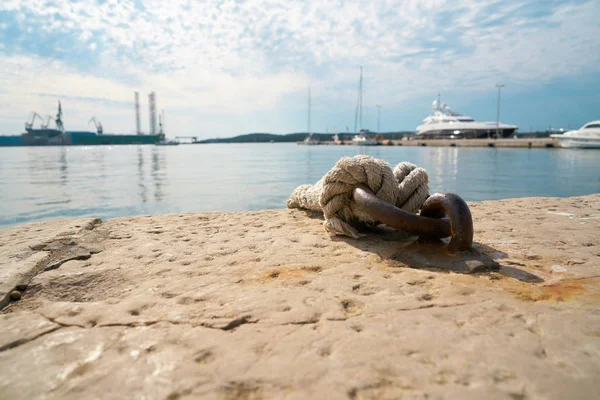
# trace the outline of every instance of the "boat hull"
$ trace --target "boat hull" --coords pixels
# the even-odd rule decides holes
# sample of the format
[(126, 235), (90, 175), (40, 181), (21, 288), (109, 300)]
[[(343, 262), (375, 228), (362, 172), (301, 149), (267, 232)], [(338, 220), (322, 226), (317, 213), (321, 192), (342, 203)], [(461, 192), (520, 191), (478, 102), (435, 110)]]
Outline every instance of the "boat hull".
[(498, 132), (499, 138), (509, 138), (513, 136), (517, 128), (502, 128), (497, 131), (493, 129), (443, 129), (420, 132), (415, 135), (419, 138), (426, 139), (478, 139), (495, 138)]
[(155, 144), (162, 140), (161, 135), (132, 135), (108, 134), (98, 135), (76, 134), (75, 133), (68, 135), (70, 139), (68, 145), (122, 145)]
[(370, 137), (369, 137), (361, 132), (361, 134), (356, 136), (353, 138), (351, 143), (354, 145), (363, 146), (375, 146), (379, 144), (376, 138)]
[(162, 140), (162, 135), (130, 135), (110, 134), (98, 135), (93, 132), (68, 132), (58, 135), (48, 130), (33, 130), (18, 136), (0, 136), (0, 147), (15, 146), (72, 146), (111, 145), (121, 145), (156, 144)]
[(14, 136), (0, 136), (0, 147), (18, 146), (22, 146), (23, 145), (22, 138), (20, 135), (16, 136), (12, 135)]
[(354, 142), (351, 144), (355, 145), (360, 146), (376, 146), (379, 144), (376, 142)]
[(571, 148), (592, 149), (600, 149), (600, 139), (582, 138), (557, 138), (559, 142), (559, 146), (563, 148)]
[(62, 133), (58, 134), (54, 134), (54, 132), (50, 132), (50, 134), (45, 134), (47, 133), (40, 130), (39, 132), (29, 132), (22, 135), (22, 145), (27, 146), (51, 146), (64, 145), (68, 144), (66, 137)]

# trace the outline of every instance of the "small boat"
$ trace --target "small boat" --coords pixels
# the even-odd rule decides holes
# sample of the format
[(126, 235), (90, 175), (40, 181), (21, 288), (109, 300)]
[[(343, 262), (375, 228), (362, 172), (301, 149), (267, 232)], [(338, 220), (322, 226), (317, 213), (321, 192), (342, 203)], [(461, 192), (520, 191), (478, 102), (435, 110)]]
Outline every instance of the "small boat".
[(303, 140), (302, 144), (307, 145), (319, 145), (320, 143), (319, 139), (315, 137), (311, 134), (309, 134), (309, 136)]
[(600, 120), (597, 120), (587, 123), (577, 130), (568, 131), (562, 134), (553, 134), (549, 136), (557, 139), (560, 147), (567, 148), (600, 148)]
[(163, 139), (155, 143), (155, 145), (160, 146), (172, 146), (181, 144), (178, 141), (174, 140), (167, 139)]
[(336, 132), (332, 139), (333, 144), (338, 145), (342, 145), (343, 143), (340, 139), (338, 133)]
[(365, 129), (361, 129), (359, 134), (354, 136), (352, 139), (352, 144), (354, 145), (367, 146), (374, 146), (378, 145), (378, 142), (376, 138), (367, 136), (369, 132), (369, 131)]

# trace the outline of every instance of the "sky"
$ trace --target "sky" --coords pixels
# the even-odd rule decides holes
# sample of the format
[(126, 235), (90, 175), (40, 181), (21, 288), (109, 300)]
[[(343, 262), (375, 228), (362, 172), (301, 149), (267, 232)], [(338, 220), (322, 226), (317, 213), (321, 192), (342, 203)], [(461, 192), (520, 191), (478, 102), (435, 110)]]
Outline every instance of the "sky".
[(553, 128), (574, 129), (600, 116), (600, 1), (556, 0), (455, 0), (349, 1), (237, 0), (209, 1), (172, 0), (0, 0), (0, 135), (21, 134), (31, 110), (45, 116), (56, 114), (57, 102), (61, 100), (66, 130), (94, 130), (89, 121), (93, 116), (102, 122), (105, 133), (135, 133), (134, 91), (140, 92), (142, 131), (149, 131), (148, 93), (155, 92), (159, 110), (164, 110), (166, 136), (228, 137), (251, 132), (289, 133), (307, 131), (308, 90), (311, 86), (311, 129), (316, 132), (353, 131), (361, 65), (363, 69), (363, 127), (377, 132), (377, 105), (380, 105), (380, 131), (413, 131), (431, 111), (431, 104), (438, 94), (454, 110), (482, 121), (496, 121), (498, 93), (495, 85), (502, 82), (500, 122), (519, 125), (520, 132)]

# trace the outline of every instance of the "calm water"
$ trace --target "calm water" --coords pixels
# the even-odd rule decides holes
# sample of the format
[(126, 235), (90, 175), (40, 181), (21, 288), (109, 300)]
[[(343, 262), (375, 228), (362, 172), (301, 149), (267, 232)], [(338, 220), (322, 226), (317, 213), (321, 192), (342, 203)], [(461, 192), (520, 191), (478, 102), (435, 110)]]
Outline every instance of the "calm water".
[(220, 145), (184, 145), (169, 147), (146, 146), (11, 148), (0, 148), (0, 226), (4, 226), (45, 219), (84, 216), (97, 216), (103, 218), (144, 214), (208, 211), (243, 211), (285, 207), (285, 201), (296, 186), (317, 181), (343, 156), (365, 154), (384, 159), (392, 165), (402, 161), (408, 161), (425, 168), (429, 172), (431, 191), (455, 192), (467, 200), (484, 200), (534, 196), (571, 196), (600, 192), (600, 152), (592, 150), (401, 147), (303, 146), (292, 144), (224, 144)]

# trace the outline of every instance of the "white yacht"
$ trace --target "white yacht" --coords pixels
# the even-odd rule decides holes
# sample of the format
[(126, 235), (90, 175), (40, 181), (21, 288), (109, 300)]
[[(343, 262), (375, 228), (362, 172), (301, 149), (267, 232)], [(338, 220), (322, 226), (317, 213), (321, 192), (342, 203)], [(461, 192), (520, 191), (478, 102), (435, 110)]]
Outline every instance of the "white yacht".
[(339, 136), (337, 132), (337, 130), (335, 134), (332, 138), (333, 145), (334, 144), (339, 145), (343, 144), (342, 140), (340, 140)]
[(511, 137), (518, 128), (518, 126), (494, 122), (479, 122), (468, 116), (462, 115), (452, 110), (445, 104), (441, 103), (440, 98), (438, 93), (438, 98), (433, 102), (432, 107), (433, 111), (431, 115), (424, 119), (422, 124), (418, 126), (416, 134), (417, 138), (430, 139), (436, 138), (445, 139), (453, 139), (492, 138), (496, 137), (497, 133), (499, 138), (504, 138)]
[(318, 145), (320, 144), (320, 140), (318, 138), (314, 137), (312, 133), (307, 136), (302, 143), (302, 144), (307, 145)]
[(589, 122), (577, 130), (568, 131), (562, 134), (553, 134), (549, 136), (558, 139), (560, 146), (566, 148), (600, 148), (600, 120)]
[(378, 145), (377, 139), (373, 137), (368, 137), (369, 131), (365, 129), (361, 129), (359, 134), (354, 136), (352, 139), (352, 144), (354, 145), (369, 146), (374, 146)]

